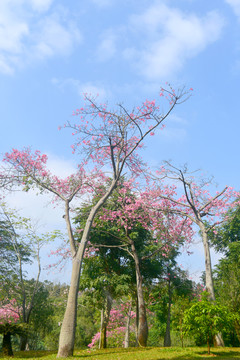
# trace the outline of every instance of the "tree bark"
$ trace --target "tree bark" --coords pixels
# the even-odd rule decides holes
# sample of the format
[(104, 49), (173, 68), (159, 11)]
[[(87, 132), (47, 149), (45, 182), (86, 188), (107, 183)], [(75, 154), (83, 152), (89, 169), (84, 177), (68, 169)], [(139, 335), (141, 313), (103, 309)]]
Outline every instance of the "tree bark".
[(77, 259), (73, 259), (73, 263), (71, 281), (65, 313), (61, 329), (59, 341), (59, 346), (58, 353), (57, 357), (67, 357), (73, 355), (75, 336), (76, 323), (77, 309), (77, 301), (79, 285), (79, 281), (81, 268), (81, 262)]
[(138, 325), (137, 339), (139, 345), (145, 347), (147, 346), (148, 332), (148, 327), (146, 314), (146, 310), (143, 293), (142, 279), (139, 260), (134, 243), (131, 239), (131, 248), (135, 263), (136, 273), (137, 292), (138, 302), (138, 314), (139, 318)]
[(124, 348), (128, 348), (129, 346), (130, 329), (130, 325), (131, 313), (132, 304), (130, 304), (130, 307), (129, 307), (127, 315), (126, 328), (124, 343)]
[(207, 233), (206, 229), (203, 223), (200, 222), (199, 225), (201, 232), (204, 249), (205, 260), (205, 264), (206, 284), (206, 289), (208, 292), (210, 296), (210, 300), (215, 301), (215, 296), (213, 283), (212, 270), (211, 260), (209, 244)]
[(5, 333), (7, 334), (3, 334), (2, 350), (3, 356), (13, 356), (13, 352), (11, 342), (11, 336), (10, 332)]
[[(203, 244), (204, 248), (205, 262), (206, 284), (206, 289), (208, 292), (210, 296), (210, 301), (215, 301), (215, 295), (213, 282), (212, 269), (210, 251), (209, 243), (206, 229), (203, 223), (201, 222), (200, 221), (199, 226), (201, 230)], [(225, 346), (222, 335), (220, 332), (219, 334), (215, 335), (214, 340), (216, 346), (220, 346), (224, 347)]]
[(26, 349), (28, 339), (27, 336), (22, 335), (20, 338), (20, 351), (25, 351)]
[(106, 294), (104, 306), (101, 312), (101, 325), (100, 334), (99, 349), (102, 349), (107, 347), (107, 327), (109, 320), (110, 313), (112, 306), (112, 298), (109, 292), (106, 292)]
[(164, 347), (170, 347), (171, 345), (170, 324), (171, 326), (171, 304), (172, 296), (171, 287), (171, 283), (169, 279), (168, 284), (168, 292), (169, 296), (168, 307), (168, 312), (167, 319), (166, 330), (164, 340)]

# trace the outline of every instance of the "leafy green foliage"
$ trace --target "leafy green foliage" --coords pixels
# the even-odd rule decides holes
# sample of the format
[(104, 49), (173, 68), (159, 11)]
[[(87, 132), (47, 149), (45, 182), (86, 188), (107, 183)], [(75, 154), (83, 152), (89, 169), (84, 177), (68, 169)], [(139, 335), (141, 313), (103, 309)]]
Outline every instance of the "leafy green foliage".
[(213, 337), (221, 331), (226, 331), (230, 329), (232, 325), (232, 316), (226, 307), (215, 303), (207, 299), (207, 293), (202, 296), (202, 300), (195, 303), (185, 312), (184, 319), (184, 330), (185, 334), (192, 334), (196, 339), (200, 337), (204, 341), (208, 344), (208, 351), (210, 354), (210, 346), (213, 340)]
[(240, 241), (240, 208), (239, 206), (235, 208), (230, 210), (227, 214), (227, 220), (221, 225), (217, 228), (217, 231), (209, 231), (209, 238), (216, 251), (224, 252), (227, 251), (228, 247), (229, 244)]

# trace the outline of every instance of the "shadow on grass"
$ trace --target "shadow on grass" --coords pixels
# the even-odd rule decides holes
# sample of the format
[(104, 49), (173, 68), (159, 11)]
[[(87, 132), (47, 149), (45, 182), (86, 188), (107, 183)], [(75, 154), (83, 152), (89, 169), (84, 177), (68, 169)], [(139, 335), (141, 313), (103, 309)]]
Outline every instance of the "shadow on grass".
[[(70, 357), (69, 360), (117, 360), (115, 359), (124, 360), (194, 360), (208, 360), (212, 359), (221, 360), (240, 360), (240, 349), (236, 348), (216, 348), (212, 349), (211, 354), (207, 355), (207, 349), (203, 348), (153, 348), (149, 347), (147, 348), (131, 348), (125, 349), (121, 348), (111, 348), (103, 350), (76, 350), (73, 357)], [(57, 351), (31, 351), (27, 352), (16, 352), (13, 357), (20, 360), (28, 359), (32, 359), (55, 360), (57, 355)], [(1, 355), (0, 359), (2, 359)]]
[(48, 356), (53, 355), (53, 359), (55, 354), (55, 358), (57, 354), (56, 351), (52, 351), (41, 350), (37, 351), (20, 351), (14, 352), (14, 356), (10, 358), (20, 358), (22, 359), (35, 358), (50, 357)]

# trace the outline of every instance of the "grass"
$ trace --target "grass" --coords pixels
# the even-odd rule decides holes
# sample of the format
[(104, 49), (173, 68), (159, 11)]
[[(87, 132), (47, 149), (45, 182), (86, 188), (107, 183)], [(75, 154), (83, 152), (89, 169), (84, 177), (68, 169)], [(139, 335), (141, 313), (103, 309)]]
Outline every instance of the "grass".
[[(180, 348), (175, 347), (167, 348), (153, 348), (150, 347), (146, 348), (131, 348), (127, 349), (119, 348), (112, 348), (104, 350), (76, 350), (73, 357), (69, 358), (72, 360), (140, 360), (163, 360), (167, 359), (182, 360), (188, 360), (203, 359), (201, 360), (212, 359), (221, 360), (240, 359), (240, 348), (212, 348), (210, 356), (207, 353), (207, 348), (194, 347)], [(15, 352), (14, 357), (19, 360), (27, 359), (28, 360), (34, 359), (45, 360), (52, 360), (56, 359), (56, 352), (50, 351), (30, 351), (26, 352)], [(0, 359), (4, 359), (3, 358), (0, 354)]]

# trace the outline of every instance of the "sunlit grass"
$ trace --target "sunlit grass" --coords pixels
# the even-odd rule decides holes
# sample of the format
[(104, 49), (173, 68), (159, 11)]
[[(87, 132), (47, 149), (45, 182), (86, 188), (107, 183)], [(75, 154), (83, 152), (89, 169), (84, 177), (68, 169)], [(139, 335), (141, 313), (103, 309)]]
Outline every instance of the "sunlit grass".
[[(172, 348), (152, 348), (131, 348), (127, 349), (117, 348), (119, 349), (112, 348), (104, 350), (76, 350), (73, 357), (70, 359), (81, 360), (85, 359), (88, 360), (161, 360), (170, 359), (179, 360), (206, 359), (210, 359), (214, 358), (218, 360), (233, 359), (240, 359), (240, 348), (212, 348), (210, 356), (207, 353), (207, 348), (190, 347), (184, 348), (170, 347)], [(19, 360), (24, 359), (34, 359), (38, 358), (42, 360), (49, 360), (56, 359), (56, 352), (50, 351), (29, 351), (25, 352), (15, 352), (14, 357)], [(4, 358), (0, 354), (0, 359)]]

